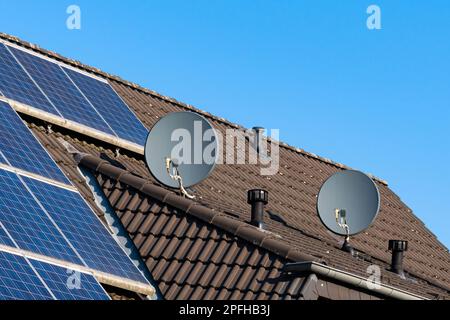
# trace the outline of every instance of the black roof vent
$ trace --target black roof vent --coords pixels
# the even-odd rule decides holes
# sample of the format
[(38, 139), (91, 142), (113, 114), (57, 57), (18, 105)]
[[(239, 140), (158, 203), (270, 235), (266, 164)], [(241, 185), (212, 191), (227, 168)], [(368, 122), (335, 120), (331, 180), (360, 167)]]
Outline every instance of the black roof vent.
[(259, 228), (263, 229), (264, 227), (263, 219), (264, 213), (264, 207), (268, 202), (268, 192), (264, 190), (260, 189), (254, 189), (248, 191), (248, 198), (247, 200), (250, 205), (251, 203), (251, 224)]
[(405, 277), (403, 267), (403, 256), (405, 251), (407, 251), (408, 245), (408, 241), (400, 240), (389, 240), (389, 245), (388, 249), (392, 252), (391, 271), (395, 272), (403, 278)]

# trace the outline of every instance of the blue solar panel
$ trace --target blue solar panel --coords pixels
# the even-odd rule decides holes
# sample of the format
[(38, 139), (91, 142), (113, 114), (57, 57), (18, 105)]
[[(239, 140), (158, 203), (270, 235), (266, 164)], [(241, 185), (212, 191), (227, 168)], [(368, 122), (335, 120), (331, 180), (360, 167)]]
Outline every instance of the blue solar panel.
[(136, 143), (144, 146), (148, 131), (117, 94), (108, 83), (101, 82), (91, 77), (86, 76), (80, 73), (64, 68), (66, 72), (106, 121), (119, 137)]
[(4, 96), (17, 101), (40, 109), (58, 115), (57, 111), (53, 107), (46, 97), (42, 93), (7, 49), (4, 44), (0, 43), (0, 90)]
[[(14, 110), (6, 102), (0, 101), (0, 151), (12, 166), (33, 173), (55, 180), (68, 184), (70, 183), (46, 151), (36, 139)], [(0, 163), (8, 164), (4, 158), (0, 157)]]
[(51, 291), (58, 300), (110, 300), (110, 298), (101, 286), (93, 276), (50, 264), (30, 259), (30, 262), (37, 272), (47, 285)]
[(67, 76), (59, 65), (33, 55), (27, 53), (18, 49), (12, 48), (10, 49), (35, 81), (62, 115), (65, 118), (85, 125), (113, 135), (113, 133), (106, 123), (97, 112), (82, 95), (81, 93)]
[(20, 180), (16, 174), (4, 170), (0, 170), (0, 220), (5, 228), (21, 249), (27, 250), (81, 265), (83, 265), (81, 261), (51, 220), (41, 208)]
[(49, 300), (54, 298), (24, 258), (19, 256), (3, 252), (0, 252), (0, 300)]
[(87, 266), (94, 269), (126, 278), (147, 283), (147, 281), (114, 239), (94, 213), (84, 201), (78, 193), (67, 190), (29, 178), (24, 178), (25, 182), (66, 236), (85, 262)]
[(15, 247), (14, 243), (13, 242), (9, 236), (7, 234), (4, 229), (3, 229), (0, 224), (0, 244), (6, 245), (11, 247)]

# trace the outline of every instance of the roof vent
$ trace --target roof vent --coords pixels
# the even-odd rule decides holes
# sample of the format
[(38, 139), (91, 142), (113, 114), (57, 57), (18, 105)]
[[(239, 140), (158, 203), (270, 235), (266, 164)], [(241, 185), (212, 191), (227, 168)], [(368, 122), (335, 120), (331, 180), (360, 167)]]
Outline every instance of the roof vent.
[(403, 267), (403, 252), (408, 250), (407, 249), (408, 245), (408, 241), (400, 240), (389, 240), (389, 245), (388, 249), (393, 252), (392, 253), (391, 270), (399, 275), (403, 278), (405, 277)]
[(248, 190), (248, 198), (247, 200), (250, 205), (251, 203), (251, 224), (261, 229), (265, 228), (264, 227), (263, 219), (264, 213), (264, 207), (268, 202), (268, 192), (264, 190), (258, 189)]
[(257, 152), (259, 154), (262, 148), (263, 135), (265, 130), (263, 127), (256, 126), (251, 129), (255, 132), (254, 148)]

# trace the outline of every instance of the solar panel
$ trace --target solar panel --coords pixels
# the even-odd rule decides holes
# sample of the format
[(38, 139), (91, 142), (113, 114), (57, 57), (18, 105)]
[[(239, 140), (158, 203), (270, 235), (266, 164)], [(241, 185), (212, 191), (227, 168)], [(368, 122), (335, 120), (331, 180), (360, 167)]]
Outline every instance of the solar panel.
[(7, 234), (1, 225), (0, 223), (0, 244), (6, 245), (11, 247), (15, 247), (14, 243), (13, 242), (9, 236)]
[(0, 154), (3, 154), (7, 161), (2, 157), (0, 157), (0, 162), (33, 173), (61, 182), (68, 184), (70, 183), (43, 147), (36, 139), (28, 128), (17, 114), (7, 103), (0, 101)]
[(25, 187), (16, 174), (4, 170), (0, 170), (0, 221), (11, 236), (21, 249), (60, 259), (81, 265), (84, 265), (61, 233)]
[(146, 283), (147, 281), (114, 239), (101, 222), (82, 198), (79, 193), (60, 188), (40, 181), (24, 177), (24, 181), (65, 235), (86, 263), (88, 267), (118, 276)]
[(114, 134), (107, 124), (83, 96), (77, 88), (58, 65), (49, 61), (30, 54), (15, 48), (11, 48), (12, 52), (47, 96), (53, 104), (66, 119), (74, 121), (110, 134)]
[(122, 100), (108, 83), (103, 82), (69, 69), (63, 68), (70, 77), (111, 127), (119, 137), (136, 143), (140, 145), (144, 145), (148, 132), (148, 131), (135, 115)]
[(0, 300), (49, 300), (54, 298), (33, 270), (28, 263), (25, 258), (4, 252), (0, 252)]
[(149, 132), (108, 83), (98, 80), (22, 50), (9, 46), (0, 43), (0, 91), (6, 97), (79, 123), (101, 131), (143, 145)]
[(24, 70), (8, 50), (4, 44), (0, 43), (0, 90), (4, 96), (17, 101), (43, 110), (50, 113), (58, 115), (58, 113)]
[(43, 262), (29, 259), (30, 263), (32, 264), (36, 271), (47, 285), (51, 291), (58, 300), (110, 300), (110, 298), (101, 286), (93, 276)]

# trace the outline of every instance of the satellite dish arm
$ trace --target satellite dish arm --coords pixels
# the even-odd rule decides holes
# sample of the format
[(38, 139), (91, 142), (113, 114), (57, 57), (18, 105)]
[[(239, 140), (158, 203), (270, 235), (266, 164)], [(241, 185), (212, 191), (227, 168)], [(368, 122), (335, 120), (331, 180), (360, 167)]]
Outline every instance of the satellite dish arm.
[(350, 245), (349, 243), (350, 239), (350, 232), (349, 227), (347, 223), (346, 217), (346, 213), (345, 209), (340, 209), (336, 208), (335, 211), (336, 221), (339, 226), (345, 230), (346, 235), (344, 243), (342, 247), (343, 250), (348, 252), (352, 254), (353, 255), (354, 254), (354, 250)]
[(184, 187), (183, 184), (182, 178), (178, 171), (177, 167), (170, 158), (167, 157), (165, 160), (167, 173), (169, 174), (170, 178), (177, 181), (178, 182), (180, 191), (184, 197), (186, 197), (190, 199), (194, 199), (196, 197), (195, 196), (188, 193)]
[(349, 227), (347, 223), (346, 217), (346, 213), (345, 209), (335, 209), (336, 221), (339, 226), (340, 227), (345, 230), (346, 234), (346, 239), (348, 242), (350, 233)]

